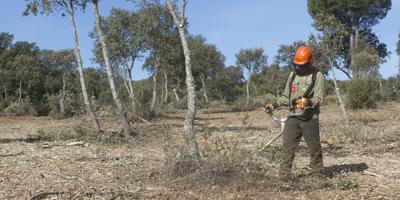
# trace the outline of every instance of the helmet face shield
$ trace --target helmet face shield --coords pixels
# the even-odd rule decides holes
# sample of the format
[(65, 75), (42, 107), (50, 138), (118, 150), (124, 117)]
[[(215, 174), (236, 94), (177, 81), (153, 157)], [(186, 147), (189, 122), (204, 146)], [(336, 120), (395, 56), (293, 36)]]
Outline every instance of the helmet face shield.
[(309, 62), (306, 63), (301, 65), (300, 65), (293, 63), (293, 67), (296, 73), (301, 74), (306, 74), (312, 71), (312, 67), (311, 67)]

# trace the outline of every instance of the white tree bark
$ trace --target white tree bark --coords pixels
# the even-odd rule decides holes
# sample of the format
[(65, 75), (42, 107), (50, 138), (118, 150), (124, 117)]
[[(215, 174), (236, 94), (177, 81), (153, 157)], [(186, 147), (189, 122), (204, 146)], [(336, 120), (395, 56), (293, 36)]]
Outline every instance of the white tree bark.
[(335, 75), (333, 64), (331, 60), (329, 58), (331, 65), (331, 70), (333, 77), (335, 88), (336, 95), (339, 102), (342, 116), (343, 120), (347, 126), (349, 123), (349, 119), (348, 119), (346, 110), (338, 87), (336, 79), (336, 73)]
[(99, 37), (99, 39), (102, 49), (102, 51), (105, 63), (106, 70), (113, 98), (116, 105), (119, 116), (120, 119), (123, 126), (123, 132), (124, 136), (128, 136), (132, 134), (131, 130), (130, 129), (130, 125), (127, 119), (123, 106), (122, 102), (120, 100), (114, 81), (113, 74), (110, 62), (109, 60), (108, 51), (106, 40), (102, 31), (101, 26), (100, 16), (98, 8), (98, 1), (96, 0), (92, 0), (93, 6), (93, 12), (95, 16), (96, 27), (96, 31)]
[(382, 81), (380, 77), (378, 77), (378, 79), (380, 87), (381, 98), (384, 98), (383, 88)]
[(249, 89), (251, 80), (251, 76), (252, 74), (250, 70), (249, 69), (248, 81), (247, 79), (246, 86), (246, 102), (245, 106), (247, 107), (249, 102), (250, 97), (250, 93)]
[(179, 93), (178, 95), (178, 90), (180, 87), (180, 79), (178, 76), (177, 80), (177, 84), (176, 88), (173, 89), (173, 90), (175, 97), (175, 98), (178, 103), (180, 100)]
[(153, 78), (153, 84), (152, 99), (150, 108), (151, 112), (154, 112), (155, 111), (155, 107), (157, 98), (157, 80), (159, 64), (158, 61), (155, 61), (155, 63), (153, 75), (152, 80)]
[(193, 129), (196, 111), (196, 104), (195, 106), (196, 97), (194, 79), (192, 74), (191, 53), (188, 47), (185, 32), (185, 26), (184, 22), (185, 16), (185, 7), (186, 1), (182, 0), (183, 3), (182, 8), (182, 15), (179, 20), (176, 14), (170, 1), (167, 0), (167, 5), (175, 23), (179, 29), (179, 33), (182, 45), (185, 58), (186, 83), (188, 95), (188, 107), (184, 124), (184, 129), (186, 136), (188, 145), (190, 149), (190, 153), (193, 159), (199, 162), (200, 158), (200, 155), (196, 138), (196, 136)]
[(83, 67), (81, 55), (80, 51), (78, 38), (75, 20), (75, 15), (73, 6), (73, 2), (70, 1), (69, 6), (69, 12), (70, 20), (72, 27), (73, 31), (74, 43), (74, 50), (77, 61), (78, 67), (79, 78), (83, 97), (86, 111), (91, 117), (93, 125), (97, 133), (101, 133), (101, 130), (99, 122), (95, 113), (92, 108), (91, 102), (89, 100), (88, 94), (87, 92), (85, 80), (83, 72)]
[(125, 63), (125, 67), (126, 73), (128, 77), (128, 81), (127, 79), (124, 84), (125, 84), (126, 89), (127, 89), (130, 100), (131, 100), (132, 106), (133, 111), (135, 111), (136, 107), (135, 97), (133, 89), (132, 78), (132, 71), (129, 67), (127, 63)]
[(165, 80), (164, 85), (165, 92), (164, 96), (165, 95), (163, 100), (165, 104), (168, 100), (168, 77), (166, 72), (165, 70), (163, 71), (164, 75), (164, 82)]
[(201, 75), (200, 79), (201, 79), (202, 86), (203, 90), (203, 95), (207, 104), (209, 101), (207, 93), (207, 89), (206, 87), (204, 75)]
[(62, 90), (61, 92), (59, 101), (60, 111), (65, 117), (66, 114), (65, 105), (65, 101), (66, 91), (65, 93), (66, 87), (66, 73), (64, 70), (62, 79), (63, 85)]

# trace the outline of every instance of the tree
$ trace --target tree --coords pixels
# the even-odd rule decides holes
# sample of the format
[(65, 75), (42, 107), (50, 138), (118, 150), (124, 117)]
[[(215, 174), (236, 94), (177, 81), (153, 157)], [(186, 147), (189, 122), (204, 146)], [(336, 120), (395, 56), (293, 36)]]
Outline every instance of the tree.
[(343, 102), (339, 88), (337, 84), (335, 69), (341, 69), (340, 65), (345, 65), (345, 61), (341, 55), (341, 51), (345, 48), (344, 45), (343, 40), (348, 34), (348, 33), (344, 26), (340, 23), (332, 16), (328, 16), (318, 15), (315, 21), (316, 25), (321, 28), (322, 34), (317, 37), (312, 36), (310, 40), (311, 47), (319, 53), (319, 57), (316, 58), (316, 64), (324, 67), (328, 71), (332, 72), (335, 88), (336, 95), (340, 105), (342, 117), (347, 126), (349, 122), (347, 115), (346, 109)]
[(200, 161), (200, 155), (196, 138), (193, 128), (196, 111), (196, 95), (193, 75), (192, 74), (191, 51), (190, 51), (186, 37), (186, 23), (185, 18), (186, 0), (182, 0), (181, 11), (180, 16), (178, 16), (178, 12), (173, 6), (170, 0), (167, 0), (166, 3), (175, 23), (178, 28), (182, 46), (185, 58), (186, 84), (187, 91), (188, 95), (188, 107), (184, 124), (184, 128), (187, 138), (188, 145), (190, 149), (190, 153), (192, 157), (195, 161)]
[(215, 78), (217, 72), (224, 68), (225, 57), (222, 53), (218, 51), (215, 45), (207, 44), (206, 40), (203, 36), (200, 35), (196, 36), (188, 37), (189, 47), (191, 51), (193, 70), (194, 76), (200, 78), (202, 88), (202, 92), (206, 103), (208, 103), (209, 99), (207, 93), (207, 83), (208, 79)]
[(259, 85), (261, 89), (260, 91), (261, 95), (272, 94), (273, 94), (278, 97), (281, 93), (279, 92), (283, 91), (287, 81), (287, 79), (290, 73), (290, 70), (288, 66), (282, 67), (280, 68), (278, 64), (273, 64), (270, 66), (265, 68), (259, 73), (254, 76), (254, 84)]
[[(377, 50), (381, 62), (385, 62), (385, 58), (388, 54), (385, 44), (379, 42), (379, 40), (376, 35), (372, 31), (372, 27), (380, 22), (379, 20), (383, 19), (391, 8), (391, 0), (323, 0), (308, 0), (308, 11), (315, 20), (318, 15), (332, 16), (343, 25), (348, 33), (343, 39), (344, 48), (340, 52), (341, 57), (347, 62), (339, 69), (342, 71), (350, 78), (351, 78), (349, 71), (351, 69), (351, 65), (353, 52), (358, 45), (361, 39)], [(322, 29), (317, 24), (315, 27), (318, 31)]]
[[(400, 33), (399, 35), (399, 41), (397, 42), (397, 46), (396, 51), (398, 56), (400, 56)], [(399, 60), (399, 75), (400, 73), (400, 58)]]
[(167, 83), (169, 74), (174, 75), (166, 72), (181, 72), (178, 74), (183, 75), (183, 64), (182, 60), (184, 60), (183, 53), (180, 42), (178, 31), (174, 23), (174, 21), (167, 7), (161, 5), (157, 2), (147, 2), (143, 8), (139, 12), (145, 28), (146, 41), (148, 45), (148, 50), (151, 55), (146, 59), (146, 63), (143, 67), (148, 71), (152, 73), (153, 85), (152, 99), (151, 101), (150, 110), (154, 113), (157, 100), (157, 88), (160, 71), (164, 74), (164, 95), (168, 96), (168, 88)]
[[(59, 99), (59, 111), (64, 117), (68, 113), (65, 103), (66, 99), (67, 83), (68, 77), (76, 67), (77, 63), (72, 49), (66, 49), (58, 51), (46, 50), (41, 50), (41, 62), (43, 66), (46, 66), (47, 70), (46, 74), (49, 74), (46, 77), (46, 90), (53, 92), (51, 94), (58, 93)], [(60, 83), (60, 79), (62, 80)]]
[(236, 64), (243, 69), (247, 70), (248, 76), (247, 82), (246, 85), (246, 105), (247, 107), (250, 96), (249, 88), (251, 83), (251, 78), (253, 74), (258, 72), (267, 65), (267, 57), (268, 56), (264, 55), (264, 50), (261, 48), (255, 48), (253, 49), (241, 49), (237, 55), (236, 53)]
[(74, 45), (74, 50), (78, 65), (79, 78), (86, 111), (91, 117), (94, 127), (97, 133), (101, 133), (100, 125), (96, 115), (93, 109), (87, 92), (85, 80), (83, 72), (83, 66), (82, 59), (80, 51), (78, 38), (76, 25), (75, 20), (75, 11), (78, 9), (84, 10), (86, 7), (86, 0), (26, 0), (27, 3), (25, 12), (22, 14), (27, 15), (31, 14), (36, 15), (39, 13), (45, 15), (49, 15), (57, 12), (61, 12), (64, 17), (64, 13), (68, 13), (73, 31)]
[(128, 136), (132, 134), (130, 127), (130, 125), (127, 119), (126, 114), (124, 110), (123, 105), (120, 99), (118, 94), (117, 89), (115, 86), (113, 74), (111, 65), (109, 55), (106, 38), (104, 36), (101, 24), (101, 19), (98, 8), (98, 0), (92, 0), (93, 8), (93, 12), (95, 16), (96, 34), (97, 32), (102, 49), (103, 57), (105, 64), (107, 74), (113, 98), (114, 101), (117, 107), (117, 111), (119, 115), (119, 117), (123, 126), (123, 130), (124, 136)]
[(217, 97), (224, 100), (226, 102), (231, 102), (235, 101), (238, 96), (241, 95), (240, 89), (244, 84), (245, 79), (244, 78), (243, 73), (241, 68), (237, 66), (230, 66), (215, 72), (215, 78), (211, 80), (212, 82), (211, 86), (212, 85), (214, 87), (210, 88), (215, 92), (211, 93), (213, 94)]
[[(122, 76), (125, 80), (124, 83), (131, 101), (133, 110), (135, 110), (136, 105), (135, 94), (133, 87), (133, 80), (132, 75), (135, 62), (142, 57), (142, 55), (147, 49), (144, 32), (145, 27), (141, 19), (141, 15), (136, 11), (112, 8), (110, 16), (101, 21), (103, 29), (103, 31), (107, 41), (110, 55), (109, 55), (112, 66), (120, 68), (122, 72)], [(92, 33), (91, 36), (97, 39), (94, 50), (96, 58), (96, 62), (103, 65), (104, 62), (101, 45), (96, 35)]]

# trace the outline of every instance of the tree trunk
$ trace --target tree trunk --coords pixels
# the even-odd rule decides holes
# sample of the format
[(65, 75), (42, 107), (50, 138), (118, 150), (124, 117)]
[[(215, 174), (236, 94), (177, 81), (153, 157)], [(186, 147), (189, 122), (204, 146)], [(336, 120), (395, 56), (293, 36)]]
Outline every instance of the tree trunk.
[[(345, 108), (344, 103), (341, 96), (339, 89), (337, 84), (336, 77), (334, 70), (334, 69), (335, 68), (331, 67), (331, 69), (333, 77), (335, 88), (336, 95), (339, 102), (341, 111), (342, 117), (345, 123), (345, 125), (348, 125), (349, 123), (348, 116), (347, 118), (347, 113)], [(333, 66), (332, 61), (330, 61), (331, 65), (332, 67)]]
[(380, 88), (381, 97), (383, 100), (384, 96), (383, 89), (382, 81), (380, 77), (378, 77)]
[(203, 74), (200, 78), (201, 78), (201, 80), (203, 91), (203, 95), (207, 104), (209, 101), (207, 93), (206, 85), (205, 82)]
[(154, 61), (156, 62), (154, 67), (153, 78), (152, 76), (153, 81), (153, 85), (152, 98), (151, 105), (150, 109), (152, 113), (153, 111), (154, 113), (155, 109), (157, 94), (157, 80), (159, 64), (158, 61)]
[(173, 89), (174, 94), (177, 102), (181, 101), (180, 100), (180, 98), (178, 92), (178, 91), (180, 87), (180, 81), (181, 81), (179, 77), (177, 79), (177, 84), (176, 88)]
[(66, 115), (65, 106), (65, 99), (66, 93), (65, 95), (66, 85), (66, 72), (64, 71), (62, 79), (63, 85), (62, 90), (60, 94), (61, 96), (59, 100), (60, 111), (64, 116)]
[(133, 90), (132, 79), (132, 71), (129, 67), (127, 63), (125, 63), (126, 72), (128, 76), (128, 81), (127, 79), (124, 83), (126, 88), (128, 92), (129, 97), (131, 100), (132, 105), (132, 109), (134, 112), (136, 108), (135, 97)]
[(165, 80), (164, 85), (165, 93), (164, 100), (163, 100), (165, 104), (168, 100), (168, 77), (166, 72), (165, 70), (163, 71), (164, 75), (164, 82)]
[(183, 0), (181, 22), (178, 18), (172, 6), (171, 2), (168, 0), (167, 1), (168, 8), (178, 29), (185, 58), (185, 62), (186, 82), (188, 97), (188, 107), (184, 124), (184, 130), (187, 138), (187, 142), (190, 149), (190, 154), (194, 160), (199, 161), (200, 159), (200, 155), (196, 138), (196, 136), (193, 129), (196, 111), (196, 104), (195, 106), (196, 99), (196, 95), (193, 74), (192, 76), (191, 53), (189, 49), (186, 38), (185, 31), (185, 26), (184, 21), (185, 17), (184, 14), (185, 6), (186, 2)]
[(247, 107), (249, 102), (250, 96), (249, 90), (251, 78), (251, 74), (249, 70), (248, 82), (247, 80), (246, 85), (246, 102), (245, 106)]
[(95, 113), (92, 108), (91, 102), (89, 100), (88, 94), (87, 92), (85, 80), (83, 72), (83, 67), (79, 44), (77, 32), (75, 21), (75, 16), (74, 11), (73, 2), (70, 1), (69, 11), (70, 21), (73, 29), (74, 45), (74, 50), (77, 61), (78, 67), (79, 78), (83, 97), (86, 111), (91, 117), (93, 125), (97, 133), (101, 133), (101, 130), (99, 122)]
[(93, 12), (95, 16), (96, 27), (96, 31), (99, 37), (99, 39), (102, 49), (102, 51), (105, 63), (106, 70), (113, 98), (116, 105), (119, 116), (120, 119), (123, 126), (123, 132), (124, 136), (128, 136), (132, 134), (132, 133), (130, 129), (130, 125), (127, 119), (122, 103), (119, 98), (118, 94), (114, 81), (111, 65), (109, 59), (107, 46), (105, 37), (104, 36), (102, 31), (101, 26), (100, 16), (98, 8), (98, 2), (97, 0), (93, 0)]

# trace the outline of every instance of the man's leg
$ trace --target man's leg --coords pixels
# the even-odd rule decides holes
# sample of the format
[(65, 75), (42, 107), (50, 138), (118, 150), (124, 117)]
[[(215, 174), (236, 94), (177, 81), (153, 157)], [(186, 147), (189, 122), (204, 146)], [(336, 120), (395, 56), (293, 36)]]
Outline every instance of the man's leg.
[(285, 154), (282, 162), (280, 166), (280, 170), (279, 175), (282, 177), (289, 175), (292, 168), (292, 164), (294, 159), (296, 148), (297, 148), (301, 138), (301, 133), (300, 120), (295, 118), (289, 118), (286, 122), (283, 135), (283, 150)]
[(310, 160), (311, 174), (313, 175), (317, 175), (317, 176), (321, 175), (323, 168), (323, 160), (321, 146), (319, 131), (319, 120), (317, 119), (312, 119), (308, 121), (303, 121), (301, 122), (301, 126), (303, 134), (303, 136), (309, 148), (310, 154)]

